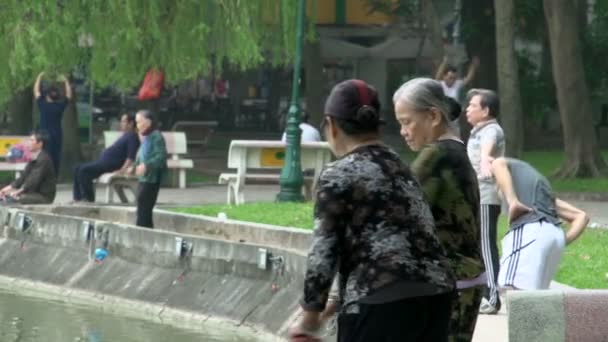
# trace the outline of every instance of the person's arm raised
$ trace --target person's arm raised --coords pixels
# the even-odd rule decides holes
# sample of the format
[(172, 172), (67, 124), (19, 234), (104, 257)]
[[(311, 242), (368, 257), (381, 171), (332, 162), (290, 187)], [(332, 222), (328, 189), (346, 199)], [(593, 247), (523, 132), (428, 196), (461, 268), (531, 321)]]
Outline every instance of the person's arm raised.
[(41, 84), (41, 80), (44, 74), (44, 72), (42, 72), (37, 76), (33, 89), (33, 93), (36, 99), (40, 97), (41, 95), (41, 88), (40, 90)]
[(480, 61), (478, 57), (473, 57), (472, 61), (470, 65), (466, 76), (463, 80), (463, 84), (466, 86), (470, 84), (473, 80), (479, 67), (480, 63)]
[(445, 70), (447, 66), (448, 61), (447, 56), (444, 56), (444, 57), (441, 64), (439, 66), (436, 73), (435, 78), (437, 81), (441, 81), (445, 72)]
[(65, 95), (69, 102), (70, 99), (71, 101), (72, 95), (72, 91), (71, 86), (69, 81), (66, 77), (65, 75), (60, 75), (61, 79), (64, 84), (65, 88)]

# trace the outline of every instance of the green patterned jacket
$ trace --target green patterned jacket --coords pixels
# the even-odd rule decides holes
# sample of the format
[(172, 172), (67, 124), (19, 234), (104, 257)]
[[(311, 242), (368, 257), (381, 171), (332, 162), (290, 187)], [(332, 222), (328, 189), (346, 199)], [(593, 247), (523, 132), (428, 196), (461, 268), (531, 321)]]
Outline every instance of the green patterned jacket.
[(145, 136), (139, 150), (135, 164), (136, 166), (142, 164), (146, 165), (146, 173), (138, 178), (140, 182), (151, 183), (161, 182), (164, 175), (167, 169), (167, 150), (165, 141), (160, 131), (156, 130)]

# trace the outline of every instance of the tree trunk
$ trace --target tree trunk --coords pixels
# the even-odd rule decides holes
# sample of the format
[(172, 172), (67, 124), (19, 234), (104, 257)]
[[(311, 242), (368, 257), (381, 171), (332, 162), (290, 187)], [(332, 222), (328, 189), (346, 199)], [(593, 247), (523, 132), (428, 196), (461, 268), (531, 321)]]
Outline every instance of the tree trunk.
[(325, 81), (323, 71), (323, 63), (321, 53), (320, 41), (318, 40), (306, 42), (304, 53), (306, 85), (305, 93), (306, 97), (306, 110), (309, 116), (309, 121), (313, 126), (317, 126), (320, 124), (323, 117), (324, 97)]
[(476, 1), (462, 1), (462, 34), (467, 50), (470, 56), (478, 56), (481, 62), (475, 78), (473, 81), (473, 86), (478, 88), (497, 89), (497, 80), (495, 20), (493, 0), (480, 0)]
[(32, 97), (33, 96), (31, 87), (27, 87), (15, 93), (7, 105), (8, 125), (8, 133), (16, 135), (28, 135), (33, 129), (32, 115), (33, 105)]
[(523, 150), (524, 140), (524, 128), (522, 118), (522, 108), (519, 87), (518, 63), (514, 49), (514, 30), (515, 26), (514, 7), (514, 0), (501, 0), (494, 2), (495, 6), (496, 34), (498, 85), (501, 107), (501, 120), (505, 129), (506, 141), (506, 154), (510, 156), (520, 157)]
[(563, 132), (566, 158), (562, 166), (555, 174), (559, 177), (598, 177), (606, 165), (600, 154), (594, 129), (590, 96), (586, 82), (583, 68), (580, 39), (578, 16), (575, 5), (570, 1), (543, 0), (543, 4), (549, 35), (552, 59), (553, 74), (557, 92), (557, 97)]
[[(461, 20), (461, 31), (462, 39), (465, 44), (469, 56), (477, 56), (480, 60), (480, 64), (476, 74), (475, 78), (469, 86), (475, 88), (497, 89), (496, 41), (495, 32), (495, 25), (493, 0), (478, 0), (476, 1), (462, 1)], [(467, 121), (465, 115), (461, 115), (459, 119), (460, 133), (462, 139), (466, 142), (469, 138), (471, 127)]]
[(540, 82), (548, 85), (547, 92), (547, 97), (545, 101), (549, 107), (529, 108), (532, 110), (540, 110), (544, 111), (541, 121), (541, 128), (544, 130), (550, 130), (550, 124), (553, 115), (557, 115), (557, 101), (556, 96), (557, 92), (553, 81), (552, 68), (551, 51), (547, 27), (542, 32), (541, 38), (542, 46), (542, 51), (541, 64), (539, 78)]
[(441, 24), (433, 1), (427, 1), (420, 1), (420, 8), (422, 19), (426, 28), (426, 36), (429, 40), (432, 48), (432, 54), (436, 68), (442, 60), (444, 55), (444, 50), (442, 32)]
[(60, 179), (65, 181), (71, 179), (75, 165), (82, 160), (79, 129), (78, 114), (76, 107), (76, 95), (74, 94), (68, 105), (64, 114), (62, 125), (63, 133), (62, 155), (60, 167)]

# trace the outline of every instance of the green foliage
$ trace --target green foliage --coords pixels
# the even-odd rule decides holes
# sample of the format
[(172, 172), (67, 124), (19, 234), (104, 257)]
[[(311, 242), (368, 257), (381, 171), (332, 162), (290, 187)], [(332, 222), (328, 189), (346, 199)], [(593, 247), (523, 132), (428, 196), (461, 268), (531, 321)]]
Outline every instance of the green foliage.
[[(594, 20), (589, 24), (581, 22), (579, 26), (582, 31), (581, 49), (584, 61), (585, 75), (592, 96), (599, 98), (605, 98), (608, 87), (608, 77), (606, 73), (600, 72), (603, 68), (605, 58), (608, 54), (608, 1), (595, 1)], [(551, 109), (556, 109), (557, 105), (552, 77), (535, 72), (536, 67), (530, 61), (527, 56), (520, 53), (519, 57), (521, 91), (524, 108), (529, 108), (531, 113), (538, 118), (542, 118)], [(531, 41), (542, 42), (547, 33), (542, 1), (516, 0), (515, 15), (517, 22), (518, 36)], [(576, 13), (572, 15), (581, 15)]]
[(551, 75), (544, 75), (540, 73), (536, 64), (532, 62), (532, 57), (528, 55), (525, 51), (517, 51), (517, 55), (519, 70), (519, 82), (522, 104), (522, 108), (525, 108), (525, 116), (530, 117), (538, 121), (546, 119), (550, 113), (554, 113), (557, 105), (556, 93)]
[(544, 17), (543, 0), (515, 0), (514, 9), (514, 14), (516, 21), (517, 30), (520, 36), (527, 39), (537, 39), (542, 35), (544, 30), (546, 30), (546, 25)]
[[(149, 67), (159, 67), (165, 70), (167, 82), (173, 83), (190, 78), (208, 70), (213, 62), (220, 66), (225, 62), (242, 69), (252, 67), (266, 60), (276, 63), (284, 63), (292, 58), (295, 35), (297, 0), (258, 0), (254, 1), (232, 0), (111, 0), (97, 1), (75, 0), (45, 1), (23, 0), (19, 1), (5, 1), (0, 4), (0, 75), (0, 103), (4, 102), (16, 89), (31, 85), (38, 72), (45, 71), (51, 75), (57, 72), (66, 73), (77, 66), (89, 63), (93, 80), (100, 86), (114, 85), (124, 89), (138, 84)], [(91, 48), (86, 47), (87, 36), (94, 43)]]
[(401, 0), (397, 1), (391, 0), (367, 0), (367, 5), (370, 14), (376, 12), (390, 15), (394, 15), (402, 18), (405, 20), (410, 20), (415, 19), (419, 12), (419, 2), (414, 0)]
[(608, 56), (608, 3), (605, 1), (595, 1), (595, 16), (593, 20), (587, 27), (584, 37), (582, 47), (586, 77), (593, 96), (604, 98), (601, 100), (606, 101), (605, 97), (608, 90), (608, 75), (604, 72), (597, 72), (604, 69), (606, 56)]

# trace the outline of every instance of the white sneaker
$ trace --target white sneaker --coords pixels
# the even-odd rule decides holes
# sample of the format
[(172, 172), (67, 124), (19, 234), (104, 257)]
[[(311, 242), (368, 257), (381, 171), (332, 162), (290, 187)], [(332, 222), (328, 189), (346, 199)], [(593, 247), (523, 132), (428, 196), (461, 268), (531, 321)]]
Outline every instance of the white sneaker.
[(494, 315), (498, 313), (500, 309), (496, 307), (491, 304), (490, 303), (486, 298), (482, 298), (481, 305), (480, 303), (479, 313), (481, 314)]

